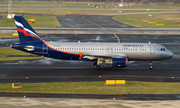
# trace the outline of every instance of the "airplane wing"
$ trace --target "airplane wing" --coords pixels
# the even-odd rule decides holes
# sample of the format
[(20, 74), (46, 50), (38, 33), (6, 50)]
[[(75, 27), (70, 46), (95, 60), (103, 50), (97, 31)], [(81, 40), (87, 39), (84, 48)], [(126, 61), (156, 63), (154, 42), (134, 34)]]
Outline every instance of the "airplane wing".
[(99, 58), (99, 57), (102, 58), (126, 58), (128, 56), (124, 54), (90, 54), (86, 56), (88, 56), (96, 57)]
[(123, 54), (86, 54), (86, 56), (85, 54), (83, 58), (86, 58), (92, 60), (92, 59), (103, 58), (127, 58), (127, 55)]

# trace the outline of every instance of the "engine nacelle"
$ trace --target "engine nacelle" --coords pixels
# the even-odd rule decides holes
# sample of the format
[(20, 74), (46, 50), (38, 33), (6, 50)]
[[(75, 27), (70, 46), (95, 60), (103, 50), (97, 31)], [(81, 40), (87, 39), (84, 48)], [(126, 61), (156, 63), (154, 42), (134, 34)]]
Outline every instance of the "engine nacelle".
[(107, 59), (105, 60), (105, 64), (113, 65), (111, 66), (113, 67), (126, 67), (127, 65), (128, 59), (126, 58), (113, 58), (111, 59)]

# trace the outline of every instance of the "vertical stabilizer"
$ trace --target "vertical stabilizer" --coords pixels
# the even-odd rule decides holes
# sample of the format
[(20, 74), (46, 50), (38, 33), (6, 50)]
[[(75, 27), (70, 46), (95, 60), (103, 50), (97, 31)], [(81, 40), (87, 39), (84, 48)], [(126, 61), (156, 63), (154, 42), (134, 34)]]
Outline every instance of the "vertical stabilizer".
[(19, 35), (20, 43), (45, 43), (38, 35), (28, 23), (22, 16), (15, 16), (14, 19), (15, 17), (15, 22), (17, 29)]

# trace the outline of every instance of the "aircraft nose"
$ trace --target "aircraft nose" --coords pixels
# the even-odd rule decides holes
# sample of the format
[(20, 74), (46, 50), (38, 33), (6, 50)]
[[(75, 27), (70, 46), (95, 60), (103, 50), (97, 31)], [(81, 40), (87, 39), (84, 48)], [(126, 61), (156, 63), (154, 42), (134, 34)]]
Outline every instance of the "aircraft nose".
[(167, 52), (167, 57), (170, 58), (174, 57), (173, 56), (173, 53), (170, 51)]

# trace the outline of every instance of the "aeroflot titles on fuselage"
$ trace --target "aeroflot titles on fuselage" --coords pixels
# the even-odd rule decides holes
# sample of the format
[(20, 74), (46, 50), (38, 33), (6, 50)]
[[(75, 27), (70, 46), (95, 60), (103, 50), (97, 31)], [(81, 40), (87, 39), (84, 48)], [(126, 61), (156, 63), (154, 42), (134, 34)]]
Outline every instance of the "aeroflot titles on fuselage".
[(125, 47), (143, 47), (143, 45), (122, 45)]

